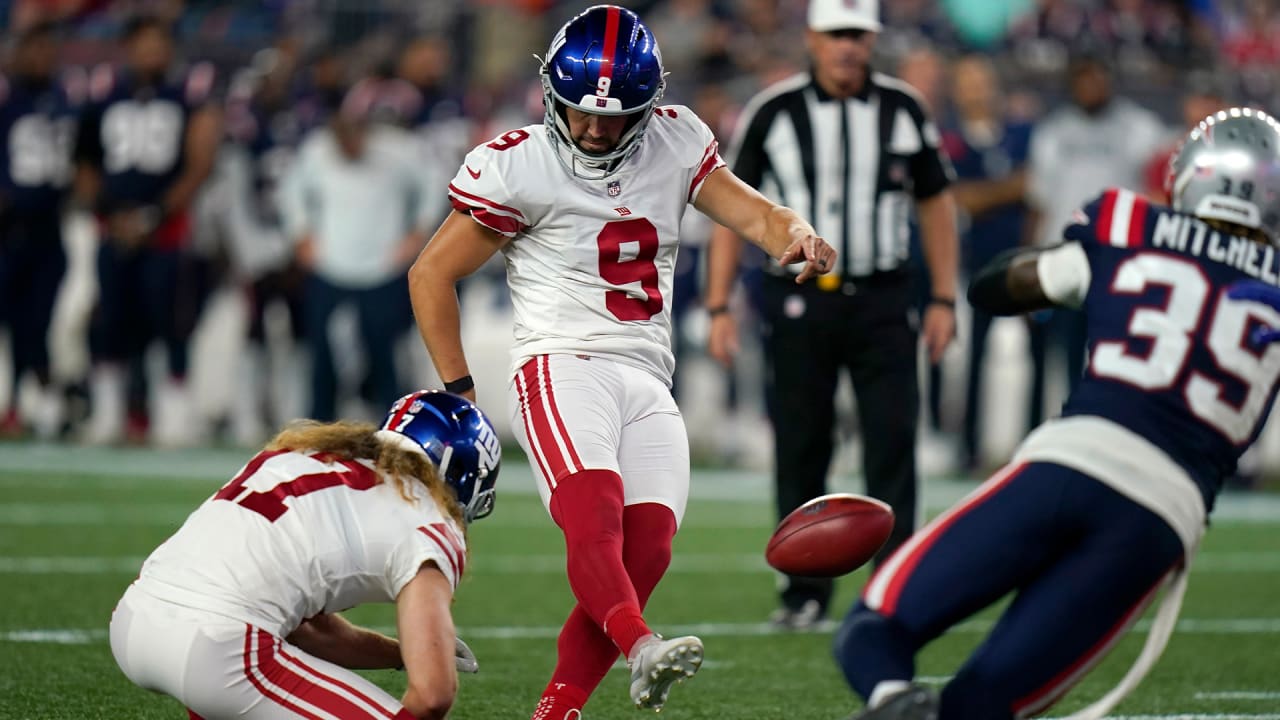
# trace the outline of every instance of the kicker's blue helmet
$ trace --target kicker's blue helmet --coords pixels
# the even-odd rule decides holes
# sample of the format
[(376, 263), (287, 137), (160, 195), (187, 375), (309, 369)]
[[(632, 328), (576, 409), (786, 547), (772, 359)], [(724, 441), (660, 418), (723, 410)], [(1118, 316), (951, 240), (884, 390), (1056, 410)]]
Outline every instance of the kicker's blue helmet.
[[(545, 109), (544, 121), (562, 164), (574, 175), (589, 178), (602, 178), (612, 174), (637, 148), (665, 86), (661, 54), (652, 33), (631, 10), (611, 5), (598, 5), (584, 11), (566, 23), (555, 36), (540, 69)], [(596, 154), (580, 149), (570, 135), (565, 113), (566, 106), (592, 114), (631, 117), (616, 147), (609, 152)]]
[(491, 423), (475, 404), (461, 396), (443, 391), (431, 390), (412, 393), (397, 400), (384, 419), (378, 432), (380, 438), (404, 448), (424, 453), (435, 464), (446, 484), (454, 490), (467, 523), (492, 513), (495, 500), (495, 485), (501, 461), (501, 449), (498, 437)]

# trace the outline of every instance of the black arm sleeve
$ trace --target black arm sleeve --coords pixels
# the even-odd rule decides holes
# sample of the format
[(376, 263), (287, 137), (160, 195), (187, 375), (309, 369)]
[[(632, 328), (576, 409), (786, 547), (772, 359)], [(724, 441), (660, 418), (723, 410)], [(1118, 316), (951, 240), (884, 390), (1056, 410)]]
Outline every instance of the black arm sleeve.
[(1052, 307), (1053, 303), (1045, 297), (1035, 276), (1036, 267), (1035, 258), (1040, 254), (1037, 249), (1015, 248), (1003, 252), (978, 271), (971, 281), (967, 294), (968, 301), (975, 308), (992, 315), (1003, 316), (1016, 315)]

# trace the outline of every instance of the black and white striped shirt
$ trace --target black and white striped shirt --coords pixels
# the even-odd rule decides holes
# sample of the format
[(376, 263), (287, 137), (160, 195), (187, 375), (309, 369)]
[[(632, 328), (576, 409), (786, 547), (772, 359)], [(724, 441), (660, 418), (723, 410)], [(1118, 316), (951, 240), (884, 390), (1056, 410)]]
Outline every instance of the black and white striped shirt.
[[(914, 90), (899, 80), (874, 72), (860, 94), (842, 101), (827, 95), (806, 72), (772, 85), (753, 98), (745, 108), (732, 144), (730, 163), (736, 176), (810, 220), (817, 232), (839, 251), (838, 272), (841, 277), (859, 277), (899, 268), (908, 257), (911, 198), (926, 199), (948, 188), (953, 173), (939, 149), (940, 136)], [(775, 262), (770, 269), (782, 272)]]

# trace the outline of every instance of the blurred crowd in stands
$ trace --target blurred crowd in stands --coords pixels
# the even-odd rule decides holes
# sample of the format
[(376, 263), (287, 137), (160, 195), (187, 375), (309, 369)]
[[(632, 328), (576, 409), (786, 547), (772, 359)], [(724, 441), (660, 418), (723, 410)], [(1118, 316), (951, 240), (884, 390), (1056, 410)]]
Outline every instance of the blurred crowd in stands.
[[(342, 412), (341, 393), (349, 391), (381, 408), (416, 382), (392, 345), (413, 332), (402, 273), (449, 208), (444, 190), (469, 147), (543, 118), (535, 60), (553, 29), (591, 3), (560, 0), (154, 0), (0, 0), (10, 87), (22, 34), (49, 22), (57, 49), (56, 74), (82, 123), (108, 66), (130, 66), (129, 31), (138, 17), (156, 18), (173, 40), (173, 58), (165, 58), (165, 80), (186, 95), (188, 118), (212, 108), (221, 145), (187, 207), (162, 207), (163, 218), (191, 213), (178, 241), (187, 273), (173, 298), (199, 310), (217, 288), (233, 288), (245, 299), (247, 342), (235, 358), (238, 400), (228, 399), (225, 415), (196, 422), (179, 362), (161, 379), (136, 357), (117, 354), (115, 376), (103, 379), (101, 351), (69, 370), (39, 371), (35, 390), (10, 393), (2, 432), (108, 443), (129, 440), (179, 445), (208, 441), (221, 426), (226, 440), (252, 443), (280, 420), (299, 413), (326, 419)], [(884, 25), (876, 66), (915, 85), (936, 116), (962, 182), (961, 198), (963, 234), (968, 270), (994, 249), (1052, 234), (1054, 193), (1068, 192), (1077, 203), (1111, 184), (1130, 184), (1159, 198), (1167, 156), (1186, 126), (1227, 103), (1280, 109), (1280, 0), (890, 0), (880, 3)], [(618, 0), (640, 13), (658, 37), (669, 76), (666, 102), (691, 105), (729, 148), (741, 104), (760, 88), (804, 69), (804, 0)], [(943, 373), (935, 372), (929, 424), (959, 438), (958, 462), (974, 468), (1003, 459), (982, 456), (980, 393), (969, 392), (957, 412), (943, 408)], [(699, 249), (711, 228), (689, 212), (675, 307), (681, 352), (697, 353), (699, 293)], [(1124, 150), (1132, 171), (1097, 180), (1085, 167), (1075, 188), (1036, 187), (1048, 163), (1089, 164), (1089, 137)], [(299, 361), (281, 360), (307, 390), (291, 402), (272, 402), (265, 339), (276, 316), (287, 316)], [(343, 304), (356, 307), (365, 381), (343, 389), (344, 353), (331, 352), (330, 320)], [(101, 191), (69, 180), (61, 213), (98, 218), (81, 224), (103, 239), (120, 227), (101, 205)], [(953, 374), (971, 388), (981, 380), (983, 328), (975, 321), (947, 362), (978, 369)], [(64, 323), (87, 334), (101, 313), (101, 299), (82, 301), (84, 319)], [(64, 147), (70, 167), (93, 165), (81, 139)], [(1053, 408), (1033, 389), (1028, 423)], [(158, 329), (149, 339), (188, 342), (191, 329), (174, 337)], [(986, 223), (995, 204), (1007, 211), (1000, 223)], [(199, 79), (201, 99), (192, 102), (193, 71)], [(1020, 149), (1001, 140), (1007, 135), (1023, 137)], [(1128, 115), (1100, 121), (1119, 106)]]

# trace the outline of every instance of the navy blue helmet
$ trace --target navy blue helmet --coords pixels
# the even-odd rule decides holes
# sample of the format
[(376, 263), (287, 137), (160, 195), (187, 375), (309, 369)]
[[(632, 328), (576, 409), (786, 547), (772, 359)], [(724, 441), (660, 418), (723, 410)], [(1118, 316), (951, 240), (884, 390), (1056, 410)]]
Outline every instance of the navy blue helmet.
[[(652, 33), (632, 11), (612, 5), (598, 5), (584, 11), (566, 23), (554, 37), (540, 70), (544, 96), (545, 124), (562, 163), (572, 174), (589, 178), (605, 177), (615, 172), (624, 160), (634, 153), (665, 87), (660, 50)], [(578, 147), (571, 137), (565, 115), (566, 106), (592, 114), (629, 117), (627, 126), (616, 147), (606, 153), (591, 153)]]
[(500, 466), (501, 449), (498, 437), (491, 423), (475, 404), (461, 396), (443, 391), (432, 390), (415, 392), (398, 399), (386, 416), (377, 434), (385, 440), (394, 442), (399, 446), (421, 451), (435, 464), (446, 484), (454, 490), (467, 523), (492, 513), (495, 500), (495, 485)]

